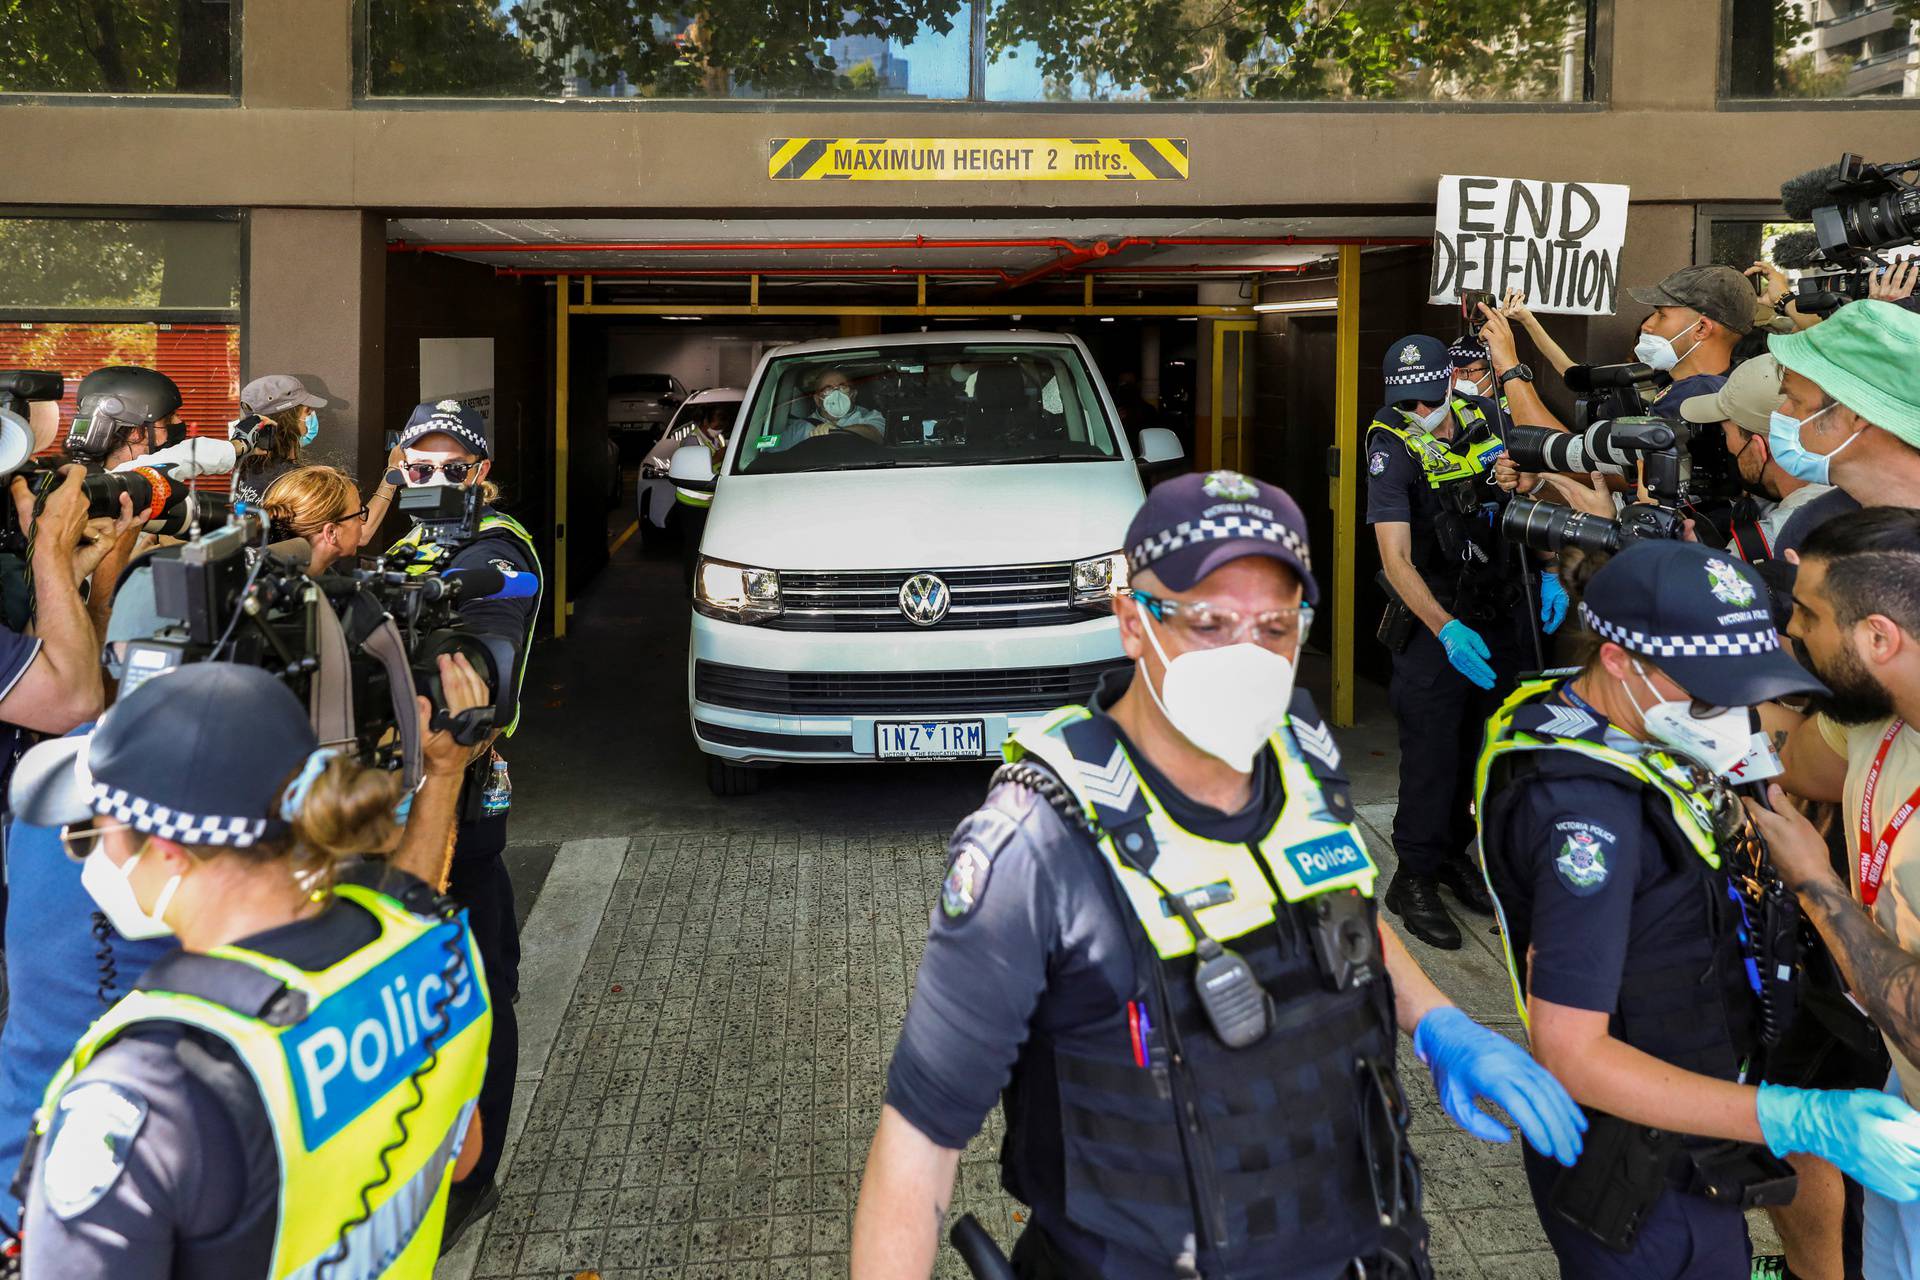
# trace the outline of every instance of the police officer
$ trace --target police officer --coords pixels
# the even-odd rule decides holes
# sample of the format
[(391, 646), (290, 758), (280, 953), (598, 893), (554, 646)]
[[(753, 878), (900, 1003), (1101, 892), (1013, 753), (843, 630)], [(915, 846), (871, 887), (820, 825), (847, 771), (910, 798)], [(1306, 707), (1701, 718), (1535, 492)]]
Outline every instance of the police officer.
[[(507, 581), (495, 595), (482, 599), (460, 598), (459, 613), (463, 628), (510, 644), (515, 654), (514, 671), (500, 674), (512, 693), (512, 711), (499, 730), (510, 737), (520, 720), (519, 694), (542, 598), (541, 568), (531, 534), (517, 521), (492, 507), (499, 491), (490, 480), (490, 449), (480, 415), (451, 399), (417, 405), (399, 441), (401, 481), (408, 487), (449, 486), (480, 489), (483, 498), (476, 537), (461, 541), (439, 528), (417, 523), (387, 552), (406, 563), (409, 574), (454, 573), (488, 566), (501, 572)], [(448, 895), (465, 909), (486, 971), (494, 1012), (486, 1082), (479, 1102), (485, 1143), (474, 1172), (456, 1187), (448, 1216), (450, 1239), (498, 1202), (494, 1182), (511, 1109), (518, 1056), (517, 1021), (514, 1012), (520, 954), (512, 884), (503, 859), (511, 792), (505, 763), (497, 749), (480, 753), (470, 771), (462, 799)]]
[(207, 662), (144, 683), (106, 715), (97, 731), (39, 745), (24, 758), (11, 793), (26, 821), (60, 826), (91, 898), (123, 937), (177, 936), (179, 944), (86, 1032), (48, 1088), (22, 1166), (28, 1186), (25, 1273), (74, 1280), (220, 1276), (244, 1280), (321, 1273), (395, 1277), (431, 1277), (450, 1176), (479, 1146), (475, 1114), (490, 1013), (468, 932), (419, 882), (369, 862), (359, 883), (342, 861), (392, 843), (397, 792), (390, 778), (319, 745), (301, 702), (273, 676), (253, 667)]
[[(683, 575), (688, 588), (692, 588), (699, 548), (713, 496), (710, 489), (704, 492), (675, 485), (675, 501), (682, 509), (678, 512), (683, 552)], [(724, 456), (730, 427), (738, 405), (733, 402), (713, 402), (703, 407), (695, 431), (688, 436), (681, 447), (700, 445), (707, 449), (713, 471), (717, 474)]]
[(1357, 828), (1338, 747), (1293, 675), (1316, 595), (1300, 509), (1274, 486), (1225, 471), (1176, 478), (1155, 489), (1126, 532), (1132, 585), (1115, 600), (1131, 668), (1107, 678), (1089, 706), (1069, 706), (1018, 731), (984, 806), (958, 827), (861, 1188), (852, 1244), (855, 1278), (928, 1276), (959, 1156), (1004, 1089), (1003, 1185), (1033, 1209), (1012, 1261), (1021, 1277), (1409, 1276), (1431, 1274), (1402, 1086), (1395, 1072), (1396, 1027), (1410, 1032), (1450, 1114), (1479, 1138), (1507, 1140), (1473, 1099), (1496, 1099), (1540, 1148), (1571, 1162), (1584, 1122), (1562, 1090), (1515, 1046), (1453, 1009), (1378, 918), (1372, 896), (1377, 871)]
[(1519, 556), (1498, 532), (1497, 516), (1506, 494), (1491, 482), (1493, 464), (1505, 448), (1494, 401), (1456, 391), (1447, 347), (1432, 336), (1412, 335), (1389, 345), (1383, 368), (1387, 404), (1375, 415), (1366, 443), (1368, 477), (1367, 523), (1374, 529), (1386, 578), (1394, 596), (1382, 634), (1392, 652), (1391, 705), (1399, 728), (1400, 776), (1393, 839), (1399, 864), (1383, 901), (1414, 936), (1437, 948), (1458, 949), (1462, 936), (1437, 892), (1444, 883), (1466, 909), (1484, 915), (1491, 909), (1465, 854), (1473, 831), (1469, 803), (1481, 727), (1498, 700), (1495, 690), (1514, 677), (1525, 651), (1527, 622)]
[(1527, 1176), (1540, 1219), (1566, 1277), (1745, 1279), (1750, 1259), (1743, 1207), (1791, 1196), (1790, 1169), (1771, 1155), (1816, 1154), (1894, 1199), (1920, 1198), (1920, 1116), (1880, 1091), (1821, 1091), (1742, 1083), (1758, 1077), (1767, 1030), (1784, 1024), (1792, 991), (1778, 980), (1794, 959), (1773, 947), (1769, 909), (1754, 893), (1767, 883), (1728, 779), (1753, 773), (1750, 706), (1822, 686), (1782, 650), (1759, 574), (1735, 557), (1687, 542), (1635, 544), (1595, 572), (1579, 612), (1601, 643), (1576, 678), (1523, 684), (1494, 716), (1480, 763), (1479, 815), (1486, 874), (1497, 899), (1517, 1006), (1530, 1031), (1533, 1053), (1590, 1110), (1592, 1124), (1580, 1162), (1565, 1171), (1528, 1156)]

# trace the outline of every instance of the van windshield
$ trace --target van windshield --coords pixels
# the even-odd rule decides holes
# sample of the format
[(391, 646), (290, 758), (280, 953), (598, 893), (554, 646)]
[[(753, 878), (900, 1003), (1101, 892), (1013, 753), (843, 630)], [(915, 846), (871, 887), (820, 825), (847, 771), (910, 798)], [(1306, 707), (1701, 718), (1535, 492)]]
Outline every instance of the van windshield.
[(743, 438), (732, 468), (736, 474), (767, 474), (914, 466), (940, 466), (1117, 460), (1121, 449), (1079, 350), (1070, 345), (948, 342), (814, 353), (772, 358), (742, 425)]

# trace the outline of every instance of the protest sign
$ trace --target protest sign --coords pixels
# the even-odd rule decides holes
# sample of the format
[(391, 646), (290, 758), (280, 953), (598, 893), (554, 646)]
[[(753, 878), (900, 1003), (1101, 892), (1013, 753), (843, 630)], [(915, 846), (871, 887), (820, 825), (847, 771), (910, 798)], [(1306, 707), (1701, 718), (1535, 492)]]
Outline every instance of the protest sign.
[(1430, 303), (1459, 303), (1463, 290), (1484, 290), (1499, 298), (1511, 289), (1521, 289), (1535, 312), (1590, 315), (1611, 314), (1616, 307), (1620, 255), (1624, 240), (1629, 190), (1625, 185), (1446, 175), (1439, 180)]

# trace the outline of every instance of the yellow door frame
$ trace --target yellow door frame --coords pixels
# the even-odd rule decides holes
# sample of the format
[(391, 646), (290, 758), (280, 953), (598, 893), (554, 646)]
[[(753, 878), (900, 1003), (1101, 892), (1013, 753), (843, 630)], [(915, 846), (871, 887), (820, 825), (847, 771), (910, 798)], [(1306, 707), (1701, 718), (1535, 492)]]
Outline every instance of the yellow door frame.
[(570, 321), (571, 310), (570, 277), (563, 274), (556, 278), (554, 410), (555, 417), (554, 476), (554, 567), (550, 576), (553, 605), (553, 635), (565, 637), (570, 609), (567, 593), (567, 543), (569, 443)]
[(1230, 342), (1235, 352), (1235, 415), (1236, 427), (1233, 469), (1245, 470), (1245, 440), (1250, 413), (1248, 404), (1249, 376), (1248, 347), (1249, 335), (1257, 331), (1257, 321), (1249, 319), (1222, 319), (1213, 321), (1212, 330), (1210, 461), (1213, 468), (1228, 468), (1224, 447), (1225, 356)]
[(1356, 593), (1357, 541), (1361, 533), (1358, 514), (1359, 352), (1361, 249), (1359, 245), (1342, 245), (1339, 250), (1336, 283), (1335, 440), (1338, 468), (1331, 482), (1330, 504), (1333, 514), (1333, 723), (1341, 727), (1353, 725), (1355, 713)]

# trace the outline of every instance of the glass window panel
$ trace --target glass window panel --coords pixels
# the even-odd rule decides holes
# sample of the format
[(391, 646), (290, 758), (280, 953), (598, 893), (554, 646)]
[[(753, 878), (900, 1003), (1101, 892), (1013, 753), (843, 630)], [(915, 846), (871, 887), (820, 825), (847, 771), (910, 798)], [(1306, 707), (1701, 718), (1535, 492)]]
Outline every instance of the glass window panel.
[(368, 93), (374, 96), (541, 97), (963, 99), (969, 92), (970, 5), (963, 0), (881, 0), (855, 11), (717, 0), (693, 10), (641, 0), (466, 0), (428, 4), (415, 0), (368, 0)]
[(0, 309), (43, 311), (114, 310), (231, 310), (239, 307), (241, 229), (237, 221), (0, 217)]
[(1581, 101), (1587, 97), (1587, 0), (1442, 0), (1411, 7), (1398, 0), (1250, 0), (992, 0), (987, 33), (986, 97), (1012, 101), (1169, 101), (1202, 100), (1341, 101)]
[(242, 0), (18, 0), (0, 6), (0, 92), (179, 94), (232, 95), (234, 89), (233, 35)]
[(1875, 97), (1905, 99), (1920, 97), (1920, 12), (1910, 0), (1734, 0), (1730, 33), (1729, 94), (1736, 99), (1843, 99)]

